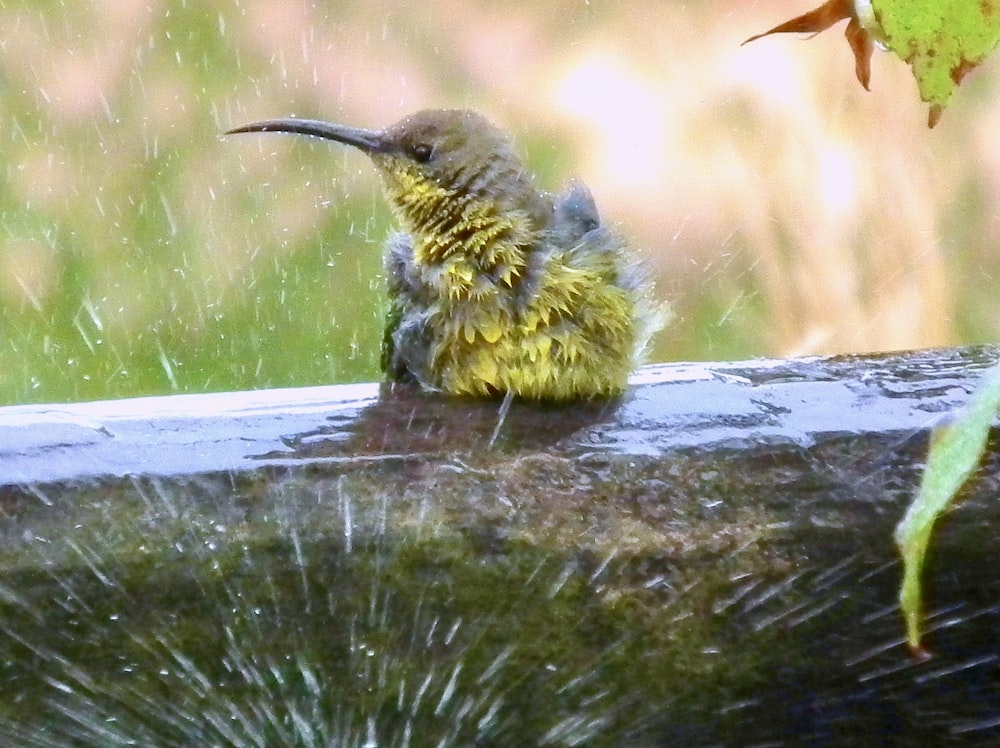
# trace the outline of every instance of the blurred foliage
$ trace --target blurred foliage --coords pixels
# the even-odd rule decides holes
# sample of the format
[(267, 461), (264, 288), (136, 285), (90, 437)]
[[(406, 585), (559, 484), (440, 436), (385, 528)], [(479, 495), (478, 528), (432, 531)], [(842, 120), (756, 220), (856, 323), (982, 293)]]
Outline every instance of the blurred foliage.
[(380, 248), (392, 222), (367, 162), (357, 153), (295, 138), (220, 139), (220, 131), (252, 119), (296, 114), (368, 126), (384, 125), (422, 107), (472, 106), (512, 131), (543, 187), (555, 190), (574, 175), (591, 185), (603, 214), (641, 249), (678, 316), (657, 342), (650, 359), (714, 359), (978, 342), (998, 337), (995, 195), (1000, 171), (992, 88), (999, 79), (985, 64), (944, 126), (925, 134), (906, 72), (879, 71), (881, 90), (862, 99), (850, 84), (840, 45), (830, 44), (828, 62), (813, 45), (738, 47), (751, 31), (788, 13), (783, 2), (610, 3), (561, 0), (548, 4), (296, 2), (247, 0), (234, 4), (102, 0), (84, 5), (21, 1), (0, 6), (0, 159), (0, 402), (37, 402), (369, 380), (376, 378), (381, 323)]

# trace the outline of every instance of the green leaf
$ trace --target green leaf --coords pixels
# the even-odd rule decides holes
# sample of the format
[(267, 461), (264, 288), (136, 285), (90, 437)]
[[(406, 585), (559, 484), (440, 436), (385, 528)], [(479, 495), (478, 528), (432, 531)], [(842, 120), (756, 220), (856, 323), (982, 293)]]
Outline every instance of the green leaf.
[(985, 449), (990, 428), (1000, 409), (1000, 364), (989, 371), (962, 413), (952, 422), (938, 427), (933, 432), (927, 462), (917, 496), (896, 529), (895, 540), (904, 561), (904, 576), (900, 594), (900, 604), (906, 623), (908, 644), (915, 652), (922, 653), (920, 627), (922, 606), (921, 573), (934, 522), (949, 505), (957, 493), (979, 464)]
[[(932, 127), (938, 120), (952, 93), (967, 73), (982, 62), (1000, 43), (1000, 6), (983, 0), (869, 0), (878, 27), (880, 41), (911, 66), (922, 100), (931, 104), (929, 123)], [(857, 7), (868, 5), (868, 1), (854, 0)]]
[(854, 55), (856, 75), (865, 88), (869, 88), (870, 60), (875, 43), (892, 51), (911, 66), (923, 101), (930, 103), (929, 127), (936, 124), (952, 93), (967, 73), (981, 63), (1000, 43), (1000, 7), (992, 0), (827, 0), (822, 5), (760, 34), (750, 37), (745, 43), (776, 33), (818, 33), (843, 20), (849, 20), (845, 34)]

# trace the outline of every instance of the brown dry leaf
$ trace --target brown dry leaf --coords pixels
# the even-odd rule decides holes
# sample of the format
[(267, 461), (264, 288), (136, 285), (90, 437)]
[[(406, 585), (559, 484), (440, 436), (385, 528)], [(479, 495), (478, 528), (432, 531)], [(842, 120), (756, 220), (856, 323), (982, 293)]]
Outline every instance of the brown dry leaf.
[(874, 47), (874, 42), (871, 35), (861, 24), (856, 15), (853, 0), (829, 0), (821, 6), (775, 27), (763, 33), (750, 37), (743, 44), (777, 33), (820, 33), (842, 20), (849, 20), (845, 35), (855, 57), (855, 68), (857, 77), (866, 90), (869, 90), (870, 74), (870, 62)]

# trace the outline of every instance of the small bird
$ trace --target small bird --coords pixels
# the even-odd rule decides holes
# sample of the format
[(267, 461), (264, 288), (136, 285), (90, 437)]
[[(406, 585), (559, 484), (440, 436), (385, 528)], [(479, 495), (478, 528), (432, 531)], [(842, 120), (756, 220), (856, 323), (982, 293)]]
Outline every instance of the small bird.
[(585, 185), (575, 181), (558, 197), (537, 189), (506, 135), (479, 113), (468, 110), (423, 110), (384, 129), (364, 129), (306, 119), (276, 119), (255, 122), (229, 130), (226, 134), (266, 132), (296, 133), (352, 145), (368, 155), (377, 170), (402, 231), (390, 235), (384, 254), (390, 306), (383, 344), (382, 367), (389, 381), (416, 381), (426, 389), (457, 395), (567, 401), (617, 396), (625, 391), (630, 373), (639, 364), (651, 334), (662, 325), (666, 309), (653, 302), (651, 281), (623, 241), (602, 224), (592, 195)]

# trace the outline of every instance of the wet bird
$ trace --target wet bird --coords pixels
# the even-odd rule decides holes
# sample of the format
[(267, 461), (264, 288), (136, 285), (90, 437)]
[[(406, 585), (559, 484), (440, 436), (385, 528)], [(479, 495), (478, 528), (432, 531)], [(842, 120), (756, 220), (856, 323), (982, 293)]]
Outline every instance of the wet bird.
[(391, 235), (384, 254), (390, 306), (383, 346), (382, 367), (390, 381), (416, 380), (422, 387), (448, 394), (561, 401), (620, 395), (640, 360), (651, 334), (662, 324), (663, 309), (653, 301), (650, 281), (623, 241), (603, 225), (589, 189), (575, 181), (558, 197), (537, 189), (514, 150), (510, 138), (480, 114), (466, 110), (426, 110), (410, 115), (386, 129), (364, 129), (305, 119), (263, 120), (231, 129), (225, 134), (271, 132), (296, 133), (351, 145), (366, 153), (376, 167), (402, 231)]

